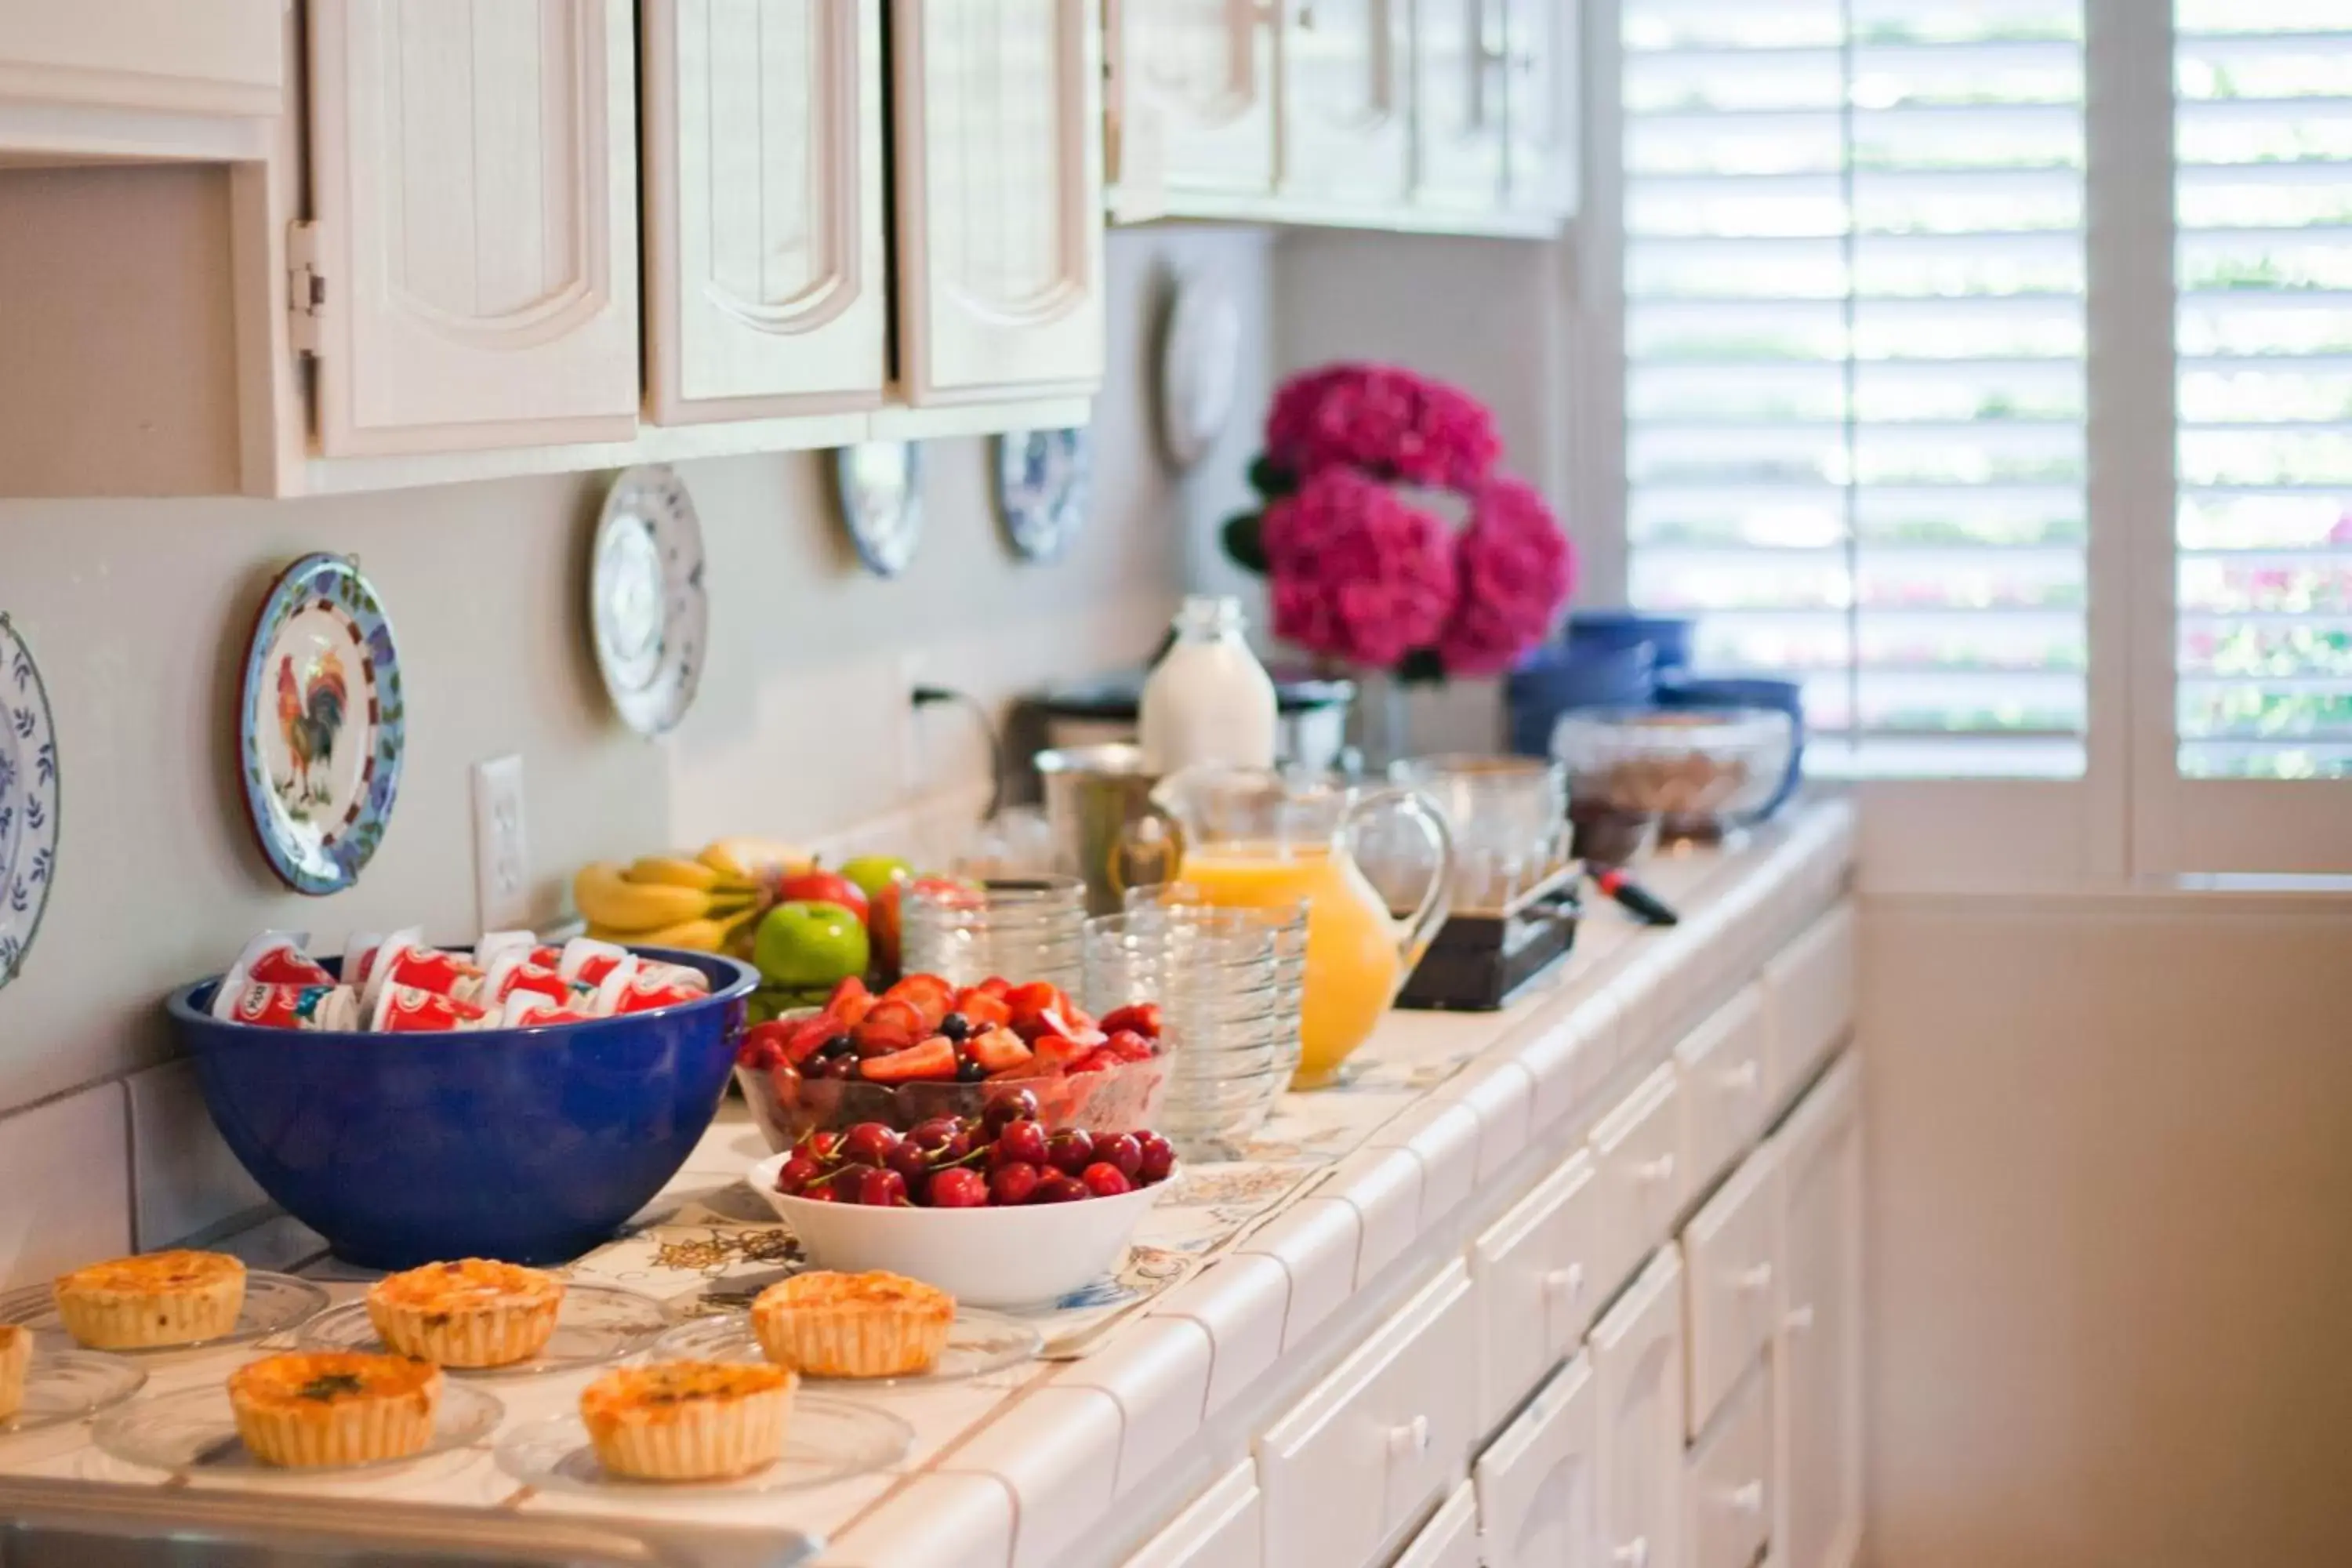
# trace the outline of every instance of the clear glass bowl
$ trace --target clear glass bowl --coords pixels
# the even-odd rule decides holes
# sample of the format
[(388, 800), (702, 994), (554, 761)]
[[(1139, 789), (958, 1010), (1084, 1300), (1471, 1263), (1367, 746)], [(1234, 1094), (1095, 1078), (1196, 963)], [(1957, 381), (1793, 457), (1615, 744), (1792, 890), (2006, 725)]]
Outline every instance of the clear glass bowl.
[(1667, 837), (1711, 837), (1744, 823), (1774, 795), (1788, 767), (1793, 743), (1792, 725), (1787, 713), (1765, 709), (1677, 710), (1574, 710), (1561, 716), (1552, 733), (1551, 754), (1568, 769), (1571, 802), (1605, 805), (1622, 811), (1656, 816)]
[(1049, 1131), (1070, 1125), (1104, 1132), (1150, 1129), (1170, 1074), (1169, 1058), (1162, 1057), (1092, 1071), (988, 1079), (974, 1083), (931, 1080), (892, 1084), (853, 1079), (809, 1079), (781, 1069), (758, 1069), (738, 1064), (734, 1076), (771, 1149), (782, 1152), (809, 1131), (845, 1128), (865, 1121), (878, 1121), (902, 1131), (934, 1117), (978, 1118), (992, 1100), (1016, 1091), (1028, 1090), (1038, 1102), (1039, 1117)]

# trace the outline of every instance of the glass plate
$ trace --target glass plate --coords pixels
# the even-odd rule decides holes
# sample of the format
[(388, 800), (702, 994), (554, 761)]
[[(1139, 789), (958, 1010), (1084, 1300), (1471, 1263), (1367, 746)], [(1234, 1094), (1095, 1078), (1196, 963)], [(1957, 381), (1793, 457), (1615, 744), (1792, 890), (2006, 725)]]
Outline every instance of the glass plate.
[[(567, 1284), (554, 1332), (540, 1354), (525, 1362), (486, 1368), (445, 1367), (451, 1376), (473, 1378), (525, 1376), (585, 1368), (636, 1352), (673, 1321), (659, 1302), (634, 1291), (604, 1286)], [(327, 1310), (303, 1325), (298, 1337), (300, 1350), (382, 1352), (385, 1348), (368, 1316), (365, 1300), (355, 1300)]]
[(888, 1412), (838, 1397), (799, 1393), (792, 1404), (783, 1458), (758, 1472), (729, 1480), (708, 1482), (645, 1481), (612, 1475), (599, 1464), (583, 1426), (575, 1415), (557, 1415), (522, 1424), (501, 1435), (494, 1449), (499, 1466), (510, 1477), (537, 1488), (599, 1494), (752, 1494), (805, 1489), (886, 1468), (903, 1460), (913, 1442), (913, 1428)]
[(37, 1353), (29, 1367), (22, 1405), (14, 1415), (0, 1419), (0, 1436), (28, 1431), (89, 1416), (134, 1394), (147, 1381), (148, 1373), (118, 1356), (92, 1352), (68, 1351)]
[[(1038, 1330), (1019, 1320), (976, 1309), (959, 1308), (943, 1355), (929, 1371), (902, 1376), (870, 1378), (807, 1378), (811, 1384), (872, 1388), (925, 1385), (969, 1379), (1034, 1359), (1043, 1343)], [(648, 1354), (723, 1362), (762, 1361), (766, 1358), (745, 1313), (732, 1313), (692, 1321), (656, 1340)]]
[[(126, 1463), (159, 1470), (211, 1474), (295, 1474), (263, 1463), (249, 1454), (238, 1436), (226, 1385), (215, 1384), (153, 1396), (124, 1406), (100, 1418), (91, 1436), (99, 1449)], [(301, 1472), (371, 1470), (405, 1464), (477, 1442), (494, 1429), (504, 1416), (504, 1405), (491, 1394), (465, 1384), (444, 1381), (430, 1442), (416, 1453), (361, 1466), (324, 1467)]]
[[(233, 1331), (218, 1338), (150, 1348), (109, 1350), (106, 1354), (152, 1356), (256, 1340), (298, 1327), (327, 1305), (331, 1298), (323, 1289), (309, 1281), (268, 1271), (247, 1271), (243, 1305)], [(21, 1289), (0, 1297), (0, 1324), (17, 1324), (32, 1331), (42, 1341), (65, 1346), (74, 1343), (58, 1311), (51, 1286), (43, 1285)]]

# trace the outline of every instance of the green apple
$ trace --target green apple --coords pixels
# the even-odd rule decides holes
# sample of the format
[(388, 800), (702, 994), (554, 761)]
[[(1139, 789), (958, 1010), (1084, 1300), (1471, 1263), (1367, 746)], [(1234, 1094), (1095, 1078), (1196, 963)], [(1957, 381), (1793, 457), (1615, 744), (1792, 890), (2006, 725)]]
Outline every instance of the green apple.
[(840, 904), (814, 900), (791, 900), (775, 905), (761, 920), (754, 943), (754, 963), (771, 987), (827, 987), (848, 976), (865, 973), (869, 961), (869, 942), (865, 926), (855, 912)]
[(886, 888), (911, 878), (912, 870), (908, 862), (893, 857), (875, 855), (855, 857), (839, 867), (839, 873), (857, 887), (869, 900), (879, 898)]

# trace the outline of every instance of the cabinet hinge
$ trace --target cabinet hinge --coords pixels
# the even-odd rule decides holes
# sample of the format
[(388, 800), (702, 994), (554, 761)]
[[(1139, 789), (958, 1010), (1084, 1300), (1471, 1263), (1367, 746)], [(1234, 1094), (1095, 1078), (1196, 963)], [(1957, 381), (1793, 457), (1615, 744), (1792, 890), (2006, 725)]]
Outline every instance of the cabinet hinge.
[(327, 281), (320, 270), (316, 223), (299, 221), (289, 225), (286, 246), (288, 277), (289, 342), (296, 353), (315, 355), (320, 352), (320, 327), (326, 305)]

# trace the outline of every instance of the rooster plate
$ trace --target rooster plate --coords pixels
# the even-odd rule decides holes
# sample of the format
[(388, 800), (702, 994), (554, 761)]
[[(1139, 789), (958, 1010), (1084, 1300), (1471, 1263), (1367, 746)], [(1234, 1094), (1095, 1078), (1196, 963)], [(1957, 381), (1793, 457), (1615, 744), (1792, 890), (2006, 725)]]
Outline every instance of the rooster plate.
[(248, 807), (259, 844), (276, 873), (299, 891), (321, 896), (350, 887), (379, 845), (396, 795), (405, 735), (400, 670), (392, 628), (374, 590), (350, 559), (315, 553), (298, 562), (276, 582), (261, 611), (245, 663), (238, 721), (240, 762)]

